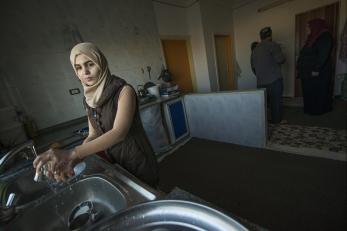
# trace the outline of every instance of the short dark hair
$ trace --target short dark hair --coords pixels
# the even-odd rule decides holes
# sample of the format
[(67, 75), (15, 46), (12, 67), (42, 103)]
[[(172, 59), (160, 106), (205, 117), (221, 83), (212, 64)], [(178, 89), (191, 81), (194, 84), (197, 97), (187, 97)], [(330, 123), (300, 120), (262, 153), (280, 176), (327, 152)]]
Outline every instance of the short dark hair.
[(265, 27), (261, 29), (259, 33), (260, 35), (261, 40), (263, 40), (267, 38), (272, 36), (272, 31), (271, 27)]

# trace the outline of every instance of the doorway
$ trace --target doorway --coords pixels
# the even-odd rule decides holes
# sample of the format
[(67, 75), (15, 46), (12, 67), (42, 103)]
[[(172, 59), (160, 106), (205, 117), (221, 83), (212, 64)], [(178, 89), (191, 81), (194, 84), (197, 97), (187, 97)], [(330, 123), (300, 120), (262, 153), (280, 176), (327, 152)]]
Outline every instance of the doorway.
[[(300, 14), (296, 15), (295, 30), (295, 63), (296, 63), (299, 53), (301, 49), (305, 44), (306, 39), (308, 35), (306, 28), (307, 22), (315, 18), (320, 18), (325, 19), (328, 25), (330, 30), (331, 30), (335, 45), (332, 52), (332, 63), (335, 64), (336, 62), (336, 46), (338, 26), (338, 15), (340, 6), (338, 1), (336, 3), (305, 12)], [(302, 93), (301, 80), (296, 78), (295, 79), (295, 97), (302, 97)], [(334, 86), (335, 70), (335, 65), (333, 65), (333, 73), (331, 77), (333, 82), (332, 86)], [(297, 75), (295, 70), (295, 77)]]
[(192, 93), (194, 90), (192, 79), (191, 63), (189, 53), (188, 47), (187, 40), (179, 39), (162, 39), (161, 41), (164, 55), (167, 68), (171, 74), (173, 82), (178, 85), (182, 93)]
[(227, 35), (216, 35), (214, 36), (215, 44), (216, 55), (217, 69), (218, 78), (219, 90), (222, 91), (232, 90), (236, 89), (235, 82), (233, 78), (232, 61), (231, 36)]

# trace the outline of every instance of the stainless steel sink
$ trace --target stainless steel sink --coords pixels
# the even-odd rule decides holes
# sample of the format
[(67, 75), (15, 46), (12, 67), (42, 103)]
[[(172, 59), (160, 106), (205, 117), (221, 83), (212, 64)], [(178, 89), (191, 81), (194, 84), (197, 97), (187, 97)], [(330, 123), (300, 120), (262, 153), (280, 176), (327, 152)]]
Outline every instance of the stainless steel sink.
[(130, 231), (181, 231), (181, 230), (188, 231), (247, 231), (247, 229), (235, 220), (224, 214), (216, 210), (201, 204), (179, 200), (159, 200), (140, 204), (114, 215), (94, 225), (87, 230), (90, 231), (97, 230), (102, 231), (104, 230), (111, 231), (125, 230)]
[[(33, 181), (34, 175), (34, 170), (31, 166), (21, 169), (15, 173), (0, 177), (1, 181), (5, 180), (9, 182), (6, 194), (14, 193), (16, 196), (13, 204), (16, 216), (10, 214), (0, 221), (0, 229), (11, 230), (74, 230), (77, 223), (79, 228), (84, 227), (88, 227), (122, 210), (143, 202), (157, 199), (162, 194), (142, 183), (136, 178), (118, 165), (112, 165), (95, 156), (92, 156), (85, 159), (85, 168), (80, 175), (70, 179), (68, 183), (59, 184), (50, 182), (47, 178), (43, 181), (38, 183)], [(84, 211), (87, 205), (91, 208), (88, 212)]]
[(34, 173), (34, 168), (28, 168), (15, 178), (11, 180), (10, 178), (2, 183), (7, 185), (3, 192), (3, 203), (5, 198), (8, 198), (11, 193), (15, 193), (15, 197), (12, 206), (20, 207), (24, 206), (29, 203), (34, 201), (44, 195), (51, 192), (51, 191), (46, 182), (41, 182), (37, 183), (33, 181)]
[(69, 218), (74, 210), (80, 205), (85, 202), (92, 203), (96, 213), (97, 212), (99, 217), (98, 221), (101, 219), (106, 218), (122, 209), (126, 208), (128, 203), (126, 198), (124, 196), (125, 192), (123, 192), (121, 187), (117, 187), (113, 181), (101, 175), (96, 175), (84, 178), (70, 185), (48, 197), (38, 205), (32, 208), (26, 210), (26, 212), (18, 216), (9, 224), (8, 229), (13, 230), (69, 230)]
[[(39, 198), (50, 193), (52, 193), (53, 187), (49, 184), (47, 180), (36, 182), (32, 179), (34, 179), (35, 171), (31, 163), (29, 167), (25, 167), (16, 173), (17, 174), (8, 175), (5, 177), (0, 178), (1, 185), (2, 187), (1, 191), (2, 197), (2, 205), (4, 206), (6, 201), (10, 194), (15, 194), (13, 202), (10, 206), (15, 206), (17, 211), (22, 210), (29, 206), (31, 206), (33, 202)], [(84, 172), (84, 169), (80, 168), (81, 169), (77, 169), (79, 174)], [(85, 164), (83, 161), (79, 166), (83, 167)]]
[(86, 167), (82, 173), (65, 184), (53, 188), (44, 181), (40, 183), (33, 183), (34, 172), (32, 167), (27, 170), (23, 169), (14, 178), (12, 184), (8, 189), (8, 193), (15, 193), (18, 197), (15, 206), (22, 204), (27, 205), (17, 216), (4, 225), (0, 229), (21, 231), (40, 230), (50, 231), (57, 230), (146, 230), (163, 230), (167, 231), (180, 230), (200, 230), (219, 231), (223, 230), (238, 231), (248, 230), (231, 218), (218, 211), (203, 205), (185, 201), (156, 201), (164, 194), (147, 186), (118, 165), (111, 165), (97, 157), (89, 157), (85, 159)]

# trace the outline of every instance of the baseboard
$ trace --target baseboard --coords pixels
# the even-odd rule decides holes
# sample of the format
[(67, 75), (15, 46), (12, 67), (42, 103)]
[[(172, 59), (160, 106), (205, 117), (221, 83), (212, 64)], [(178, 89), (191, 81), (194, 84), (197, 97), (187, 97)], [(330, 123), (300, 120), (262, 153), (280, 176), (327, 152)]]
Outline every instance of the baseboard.
[(301, 97), (282, 97), (282, 102), (283, 106), (294, 107), (303, 107), (303, 98)]
[(329, 159), (334, 160), (342, 161), (346, 162), (347, 160), (347, 153), (338, 152), (334, 152), (310, 148), (305, 148), (303, 147), (297, 148), (285, 145), (281, 145), (277, 144), (269, 143), (266, 148), (267, 149), (271, 150), (284, 152), (292, 154), (307, 156), (314, 157)]

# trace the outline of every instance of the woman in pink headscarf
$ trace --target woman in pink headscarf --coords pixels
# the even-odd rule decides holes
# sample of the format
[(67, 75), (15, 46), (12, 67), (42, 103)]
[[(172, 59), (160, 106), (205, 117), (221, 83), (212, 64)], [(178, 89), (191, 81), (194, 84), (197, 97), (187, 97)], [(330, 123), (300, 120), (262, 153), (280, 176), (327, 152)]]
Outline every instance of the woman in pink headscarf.
[(304, 112), (313, 115), (319, 115), (328, 112), (332, 110), (332, 61), (331, 56), (333, 45), (333, 39), (325, 20), (321, 19), (312, 19), (308, 24), (309, 35), (304, 46), (301, 50), (298, 60), (297, 67), (298, 77), (302, 80), (302, 85), (304, 104)]

